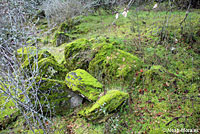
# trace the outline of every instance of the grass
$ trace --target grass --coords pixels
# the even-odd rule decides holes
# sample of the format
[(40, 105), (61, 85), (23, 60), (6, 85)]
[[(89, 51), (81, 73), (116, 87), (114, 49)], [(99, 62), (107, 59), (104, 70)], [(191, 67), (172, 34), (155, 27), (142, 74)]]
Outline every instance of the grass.
[[(81, 23), (77, 26), (83, 33), (79, 35), (79, 38), (89, 38), (101, 36), (105, 36), (121, 42), (119, 48), (139, 57), (143, 62), (143, 66), (135, 75), (131, 81), (130, 79), (131, 84), (127, 85), (120, 83), (114, 83), (108, 82), (105, 86), (107, 90), (112, 89), (118, 89), (129, 93), (130, 97), (127, 105), (121, 108), (106, 122), (97, 125), (95, 122), (88, 122), (84, 119), (77, 117), (71, 119), (67, 116), (63, 116), (63, 121), (57, 120), (56, 124), (60, 123), (64, 130), (77, 134), (106, 133), (162, 133), (171, 129), (177, 129), (181, 130), (182, 128), (191, 129), (200, 129), (200, 98), (199, 75), (200, 61), (199, 50), (200, 38), (197, 33), (200, 32), (199, 22), (200, 20), (199, 10), (195, 10), (189, 13), (189, 15), (181, 27), (180, 22), (185, 18), (185, 11), (162, 12), (160, 11), (137, 11), (133, 9), (129, 11), (127, 19), (120, 15), (119, 20), (115, 20), (115, 15), (111, 15), (103, 14), (99, 16), (89, 15), (82, 18)], [(43, 49), (49, 50), (55, 57), (58, 62), (61, 63), (64, 57), (64, 46), (54, 47), (50, 43), (45, 45), (41, 45)], [(63, 123), (67, 121), (66, 125)]]
[[(185, 11), (163, 12), (157, 12), (137, 11), (131, 10), (128, 15), (128, 18), (119, 17), (115, 22), (114, 15), (91, 16), (85, 17), (79, 27), (88, 27), (89, 31), (80, 38), (89, 38), (99, 36), (111, 37), (122, 42), (120, 48), (130, 52), (143, 60), (144, 64), (142, 71), (140, 72), (140, 79), (144, 82), (135, 83), (130, 87), (124, 87), (120, 84), (122, 90), (129, 92), (131, 96), (130, 99), (132, 100), (130, 104), (120, 112), (118, 112), (120, 118), (118, 122), (118, 128), (116, 128), (111, 132), (111, 129), (115, 119), (111, 120), (108, 128), (110, 133), (137, 133), (140, 132), (144, 133), (153, 132), (151, 133), (168, 131), (168, 129), (177, 129), (185, 128), (189, 129), (194, 128), (199, 129), (200, 119), (198, 112), (200, 109), (198, 93), (199, 95), (199, 86), (197, 83), (199, 80), (198, 72), (200, 57), (193, 51), (200, 48), (190, 48), (193, 44), (189, 43), (183, 36), (184, 33), (195, 34), (199, 29), (199, 25), (200, 15), (198, 15), (198, 11), (190, 13), (183, 25), (183, 29), (181, 30), (180, 22), (185, 18)], [(172, 77), (164, 72), (149, 76), (147, 72), (152, 65), (159, 65), (165, 67), (169, 73), (177, 75)], [(162, 29), (166, 36), (164, 39), (160, 40)], [(199, 37), (194, 37), (197, 38), (194, 44), (199, 43)], [(107, 83), (109, 89), (113, 83)], [(150, 77), (151, 80), (147, 81), (147, 77)], [(114, 20), (115, 25), (111, 25)], [(156, 78), (157, 74), (161, 78)], [(171, 50), (174, 46), (175, 50)], [(105, 125), (104, 123), (106, 130), (106, 122)], [(176, 38), (178, 42), (175, 41)]]

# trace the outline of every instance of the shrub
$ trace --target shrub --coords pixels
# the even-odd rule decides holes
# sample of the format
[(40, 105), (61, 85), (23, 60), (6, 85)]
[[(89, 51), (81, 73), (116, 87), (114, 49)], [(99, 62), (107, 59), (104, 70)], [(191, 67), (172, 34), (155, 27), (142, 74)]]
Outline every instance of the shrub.
[(90, 4), (89, 2), (88, 2), (90, 6), (90, 8), (96, 11), (97, 10), (100, 8), (102, 8), (107, 11), (112, 11), (119, 6), (122, 5), (129, 3), (130, 0), (91, 0)]
[(44, 1), (41, 7), (42, 7), (42, 10), (44, 10), (46, 18), (47, 18), (49, 24), (60, 23), (66, 20), (66, 19), (73, 18), (75, 16), (79, 15), (83, 12), (84, 8), (82, 5), (82, 2), (79, 0), (64, 0), (66, 1), (60, 0), (47, 0), (45, 1)]
[[(8, 115), (12, 112), (7, 108), (7, 106), (15, 105), (10, 109), (16, 108), (20, 113), (26, 121), (31, 130), (34, 132), (33, 127), (37, 129), (39, 124), (43, 130), (45, 126), (41, 123), (48, 118), (42, 113), (42, 109), (37, 110), (35, 103), (38, 99), (36, 96), (38, 88), (34, 88), (33, 90), (35, 94), (31, 94), (31, 96), (28, 96), (28, 90), (35, 81), (35, 77), (38, 75), (38, 71), (32, 71), (31, 76), (27, 76), (24, 69), (21, 68), (21, 61), (19, 61), (20, 56), (24, 61), (26, 56), (31, 55), (31, 49), (26, 49), (26, 46), (30, 46), (28, 45), (33, 44), (37, 47), (32, 49), (35, 51), (38, 58), (38, 53), (36, 31), (35, 23), (32, 22), (37, 14), (38, 5), (41, 0), (34, 1), (32, 0), (12, 0), (6, 1), (4, 0), (0, 2), (0, 13), (1, 11), (0, 20), (0, 32), (2, 33), (0, 36), (0, 94), (1, 92), (0, 98), (1, 112)], [(23, 48), (19, 55), (16, 55), (17, 49), (23, 47)], [(9, 124), (16, 119), (7, 121)], [(4, 126), (7, 127), (6, 122), (2, 122), (6, 125)], [(6, 130), (7, 128), (2, 127)], [(9, 110), (9, 112), (5, 111)], [(15, 117), (14, 115), (11, 117)]]

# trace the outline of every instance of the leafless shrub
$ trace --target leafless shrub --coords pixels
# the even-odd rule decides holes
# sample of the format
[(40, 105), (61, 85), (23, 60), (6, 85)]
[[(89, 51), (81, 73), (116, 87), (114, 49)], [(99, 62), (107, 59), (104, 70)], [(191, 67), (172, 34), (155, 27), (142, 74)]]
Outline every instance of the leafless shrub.
[(136, 0), (90, 0), (92, 1), (88, 1), (87, 7), (89, 7), (89, 9), (93, 9), (91, 10), (96, 11), (100, 8), (105, 9), (103, 10), (110, 12), (108, 11), (112, 11), (112, 12), (116, 10), (116, 8), (121, 7), (119, 6), (123, 6), (129, 4), (129, 5), (135, 1)]
[(41, 9), (45, 11), (45, 14), (49, 24), (59, 23), (65, 21), (65, 20), (81, 14), (82, 13), (84, 9), (83, 2), (82, 2), (79, 0), (65, 0), (67, 1), (59, 0), (48, 0), (44, 1), (41, 7), (43, 8)]
[[(1, 31), (0, 40), (0, 92), (2, 97), (6, 98), (5, 104), (1, 104), (1, 107), (10, 101), (12, 101), (23, 116), (30, 129), (34, 132), (34, 129), (43, 129), (44, 132), (46, 132), (43, 125), (44, 121), (48, 120), (48, 117), (43, 113), (42, 106), (39, 100), (38, 95), (39, 90), (37, 85), (35, 85), (35, 79), (38, 75), (38, 68), (37, 68), (29, 73), (32, 75), (28, 75), (26, 71), (21, 67), (21, 62), (16, 54), (17, 49), (22, 47), (25, 48), (30, 45), (26, 41), (30, 41), (37, 47), (37, 43), (35, 22), (32, 21), (35, 16), (37, 12), (37, 8), (38, 4), (33, 0), (12, 0), (6, 1), (8, 0), (4, 0), (0, 2), (0, 13), (1, 11), (0, 20), (0, 33)], [(36, 49), (36, 55), (34, 59), (37, 64), (38, 50)], [(27, 57), (31, 56), (28, 52)], [(23, 56), (23, 50), (22, 53)]]

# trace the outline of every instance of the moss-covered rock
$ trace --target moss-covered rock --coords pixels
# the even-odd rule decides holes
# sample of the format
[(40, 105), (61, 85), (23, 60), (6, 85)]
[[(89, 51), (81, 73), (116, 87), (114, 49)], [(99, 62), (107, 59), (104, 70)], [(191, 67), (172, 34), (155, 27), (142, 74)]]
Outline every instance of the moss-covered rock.
[(117, 48), (118, 45), (119, 44), (112, 39), (106, 38), (100, 37), (102, 38), (86, 40), (88, 39), (79, 39), (71, 43), (65, 45), (65, 59), (67, 64), (67, 68), (69, 68), (69, 70), (82, 69), (86, 70), (91, 73), (91, 74), (97, 78), (109, 79), (128, 78), (134, 74), (141, 66), (141, 62), (139, 58), (129, 53), (124, 51)]
[(91, 43), (86, 39), (79, 39), (71, 43), (67, 44), (66, 44), (65, 48), (65, 52), (64, 53), (65, 59), (67, 64), (66, 64), (68, 69), (71, 70), (71, 71), (79, 68), (87, 70), (88, 67), (92, 57), (91, 48)]
[(1, 110), (0, 115), (0, 130), (4, 129), (11, 123), (15, 121), (16, 121), (17, 118), (20, 114), (19, 110), (15, 105), (13, 101), (6, 96), (5, 96), (3, 92), (1, 92), (2, 91), (6, 91), (5, 87), (3, 86), (7, 86), (6, 89), (7, 87), (10, 88), (6, 85), (2, 86), (4, 85), (0, 83), (0, 109)]
[(56, 32), (54, 36), (53, 42), (52, 42), (54, 46), (58, 47), (59, 46), (63, 44), (64, 43), (69, 42), (74, 39), (75, 39), (75, 37), (67, 33), (61, 32)]
[[(27, 48), (27, 50), (24, 50), (25, 56), (26, 56), (24, 61), (22, 61), (22, 68), (26, 75), (29, 74), (31, 75), (31, 72), (34, 72), (39, 71), (39, 76), (46, 78), (58, 79), (59, 80), (64, 80), (66, 75), (68, 72), (68, 70), (62, 64), (58, 64), (55, 58), (52, 54), (45, 50), (41, 50), (37, 52), (35, 51), (33, 52)], [(30, 55), (28, 54), (29, 52), (30, 54)], [(19, 49), (18, 51), (20, 51)]]
[(64, 22), (59, 26), (58, 30), (63, 32), (66, 33), (70, 33), (74, 26), (73, 24), (73, 20), (72, 19), (68, 19), (68, 21), (66, 22)]
[(41, 50), (43, 51), (39, 51), (38, 54), (35, 53), (31, 55), (26, 57), (25, 61), (23, 62), (22, 67), (23, 69), (27, 69), (30, 70), (35, 62), (38, 61), (39, 61), (44, 58), (49, 58), (55, 61), (55, 58), (51, 55), (52, 54), (45, 50)]
[(43, 59), (39, 60), (38, 64), (35, 63), (32, 68), (34, 70), (36, 70), (37, 66), (39, 70), (39, 75), (44, 78), (48, 78), (60, 80), (64, 80), (66, 75), (68, 71), (66, 68), (63, 68), (65, 67), (57, 63), (54, 59), (48, 58), (41, 58)]
[(75, 19), (71, 19), (67, 20), (68, 21), (62, 23), (58, 28), (56, 32), (55, 30), (53, 41), (52, 41), (54, 46), (59, 46), (63, 44), (64, 43), (70, 42), (72, 40), (76, 39), (78, 33), (77, 32), (77, 28), (75, 27), (78, 23), (79, 25), (79, 21), (78, 21)]
[[(176, 88), (177, 88), (176, 85), (174, 86), (174, 83), (181, 81), (181, 77), (178, 77), (178, 75), (170, 72), (165, 68), (163, 66), (159, 65), (154, 65), (149, 69), (144, 71), (144, 73), (142, 75), (144, 81), (143, 82), (147, 87), (154, 88), (154, 90), (159, 90), (165, 88), (165, 89), (167, 88), (171, 90), (171, 89)], [(138, 76), (136, 79), (136, 81), (141, 81), (141, 76)]]
[(65, 79), (68, 86), (69, 87), (75, 92), (76, 92), (82, 95), (86, 98), (91, 101), (95, 101), (97, 100), (100, 93), (102, 89), (103, 85), (96, 80), (98, 79), (96, 79), (87, 72), (86, 71), (81, 69), (76, 69), (78, 70), (72, 71), (67, 74)]
[[(115, 78), (113, 79), (122, 78), (129, 78), (129, 76), (133, 76), (134, 72), (138, 70), (141, 66), (141, 62), (139, 58), (129, 53), (119, 49), (116, 49), (114, 46), (115, 42), (108, 44), (104, 44), (99, 48), (97, 49), (100, 49), (96, 55), (95, 55), (94, 59), (90, 62), (89, 67), (89, 72), (95, 76), (99, 76), (100, 73), (102, 78), (104, 76), (105, 79), (110, 79)], [(96, 73), (97, 71), (98, 73), (98, 74)]]
[(57, 114), (66, 112), (67, 111), (71, 108), (81, 105), (82, 103), (83, 98), (82, 98), (78, 95), (74, 93), (68, 88), (67, 84), (63, 81), (51, 79), (43, 78), (38, 78), (36, 79), (37, 83), (34, 85), (38, 85), (38, 96), (40, 100), (40, 102), (43, 106), (43, 110), (44, 112), (48, 112), (50, 109), (55, 113)]
[(19, 49), (18, 49), (16, 54), (18, 59), (23, 62), (28, 56), (35, 55), (37, 51), (37, 48), (33, 46), (26, 46), (28, 47), (23, 47)]
[(152, 83), (152, 81), (158, 81), (158, 82), (162, 80), (166, 80), (167, 72), (167, 71), (163, 66), (157, 65), (153, 65), (149, 70), (145, 71), (144, 75), (145, 75), (146, 84), (147, 83)]
[(86, 117), (89, 120), (97, 120), (112, 112), (118, 108), (124, 101), (128, 99), (129, 96), (128, 93), (126, 93), (116, 90), (110, 90), (106, 93), (107, 94), (103, 96), (98, 100), (90, 107), (88, 107), (84, 109), (79, 112), (79, 115)]

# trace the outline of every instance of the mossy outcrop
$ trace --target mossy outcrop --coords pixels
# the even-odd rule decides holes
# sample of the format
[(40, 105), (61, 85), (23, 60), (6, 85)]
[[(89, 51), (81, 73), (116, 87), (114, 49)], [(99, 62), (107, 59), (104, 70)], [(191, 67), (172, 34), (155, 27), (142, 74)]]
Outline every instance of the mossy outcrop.
[(66, 68), (63, 68), (65, 67), (57, 63), (54, 59), (48, 58), (44, 58), (40, 60), (39, 59), (38, 65), (35, 63), (32, 68), (34, 70), (38, 67), (39, 71), (39, 75), (44, 78), (48, 78), (60, 80), (64, 80), (66, 75), (68, 71)]
[(119, 49), (115, 46), (118, 46), (118, 43), (112, 40), (105, 38), (101, 37), (103, 38), (87, 40), (88, 39), (79, 39), (71, 43), (67, 44), (66, 43), (65, 52), (65, 59), (67, 64), (67, 68), (69, 68), (69, 70), (74, 70), (79, 68), (82, 69), (86, 70), (92, 74), (94, 76), (98, 78), (100, 77), (104, 79), (109, 79), (128, 78), (134, 74), (141, 66), (141, 60), (137, 57), (129, 53)]
[[(173, 86), (175, 82), (176, 83), (181, 80), (181, 77), (178, 77), (178, 75), (170, 72), (165, 68), (163, 66), (159, 65), (154, 65), (149, 69), (144, 71), (142, 78), (143, 77), (144, 80), (144, 84), (150, 87), (154, 87), (154, 89), (171, 88), (172, 90), (172, 84)], [(138, 76), (136, 79), (136, 81), (140, 81), (141, 77), (141, 76)]]
[[(90, 62), (89, 67), (89, 72), (95, 76), (99, 76), (99, 71), (103, 78), (104, 75), (104, 78), (108, 79), (111, 78), (109, 79), (115, 78), (113, 79), (122, 78), (129, 78), (128, 76), (132, 74), (141, 67), (141, 62), (139, 58), (129, 53), (119, 49), (116, 49), (114, 46), (115, 42), (111, 43), (102, 45), (100, 49), (96, 55), (95, 55), (94, 59)], [(95, 73), (98, 72), (98, 74)]]
[(97, 100), (100, 93), (103, 87), (103, 85), (96, 80), (98, 79), (96, 79), (87, 72), (86, 71), (81, 69), (76, 69), (78, 70), (72, 71), (67, 74), (65, 79), (68, 86), (68, 87), (72, 89), (72, 91), (76, 92), (80, 94), (86, 98), (87, 99), (91, 101), (95, 101)]
[(25, 72), (26, 74), (31, 75), (31, 72), (38, 71), (39, 69), (39, 76), (46, 78), (50, 78), (54, 79), (63, 80), (65, 79), (65, 75), (67, 74), (68, 70), (62, 65), (58, 64), (53, 55), (47, 51), (45, 50), (41, 50), (43, 51), (39, 51), (37, 55), (36, 53), (26, 57), (25, 61), (22, 64), (22, 68)]
[(54, 58), (51, 54), (51, 53), (46, 50), (40, 50), (33, 46), (26, 46), (28, 47), (23, 47), (17, 50), (16, 55), (16, 56), (21, 63), (22, 63), (22, 67), (25, 68), (29, 66), (29, 65), (33, 66), (32, 65), (35, 59), (36, 60), (37, 58), (37, 62), (38, 61), (43, 58), (48, 58), (46, 57), (50, 58), (54, 59)]
[(93, 57), (93, 54), (91, 52), (91, 46), (92, 46), (90, 42), (86, 39), (79, 39), (71, 43), (67, 44), (66, 44), (65, 48), (65, 52), (64, 52), (66, 63), (68, 63), (69, 64), (65, 64), (68, 66), (66, 67), (70, 69), (70, 70), (74, 70), (79, 68), (87, 70), (88, 67), (92, 57)]
[(88, 107), (79, 112), (79, 115), (83, 116), (89, 120), (98, 120), (103, 117), (117, 109), (124, 101), (128, 99), (129, 95), (126, 93), (122, 92), (118, 90), (108, 90), (107, 93), (98, 100), (90, 107)]
[(74, 93), (68, 88), (67, 84), (63, 81), (51, 79), (43, 78), (38, 78), (35, 80), (38, 82), (34, 85), (38, 85), (38, 96), (40, 100), (40, 102), (43, 106), (43, 111), (46, 112), (51, 109), (53, 112), (57, 114), (66, 112), (67, 111), (71, 108), (81, 105), (82, 103), (83, 98)]

